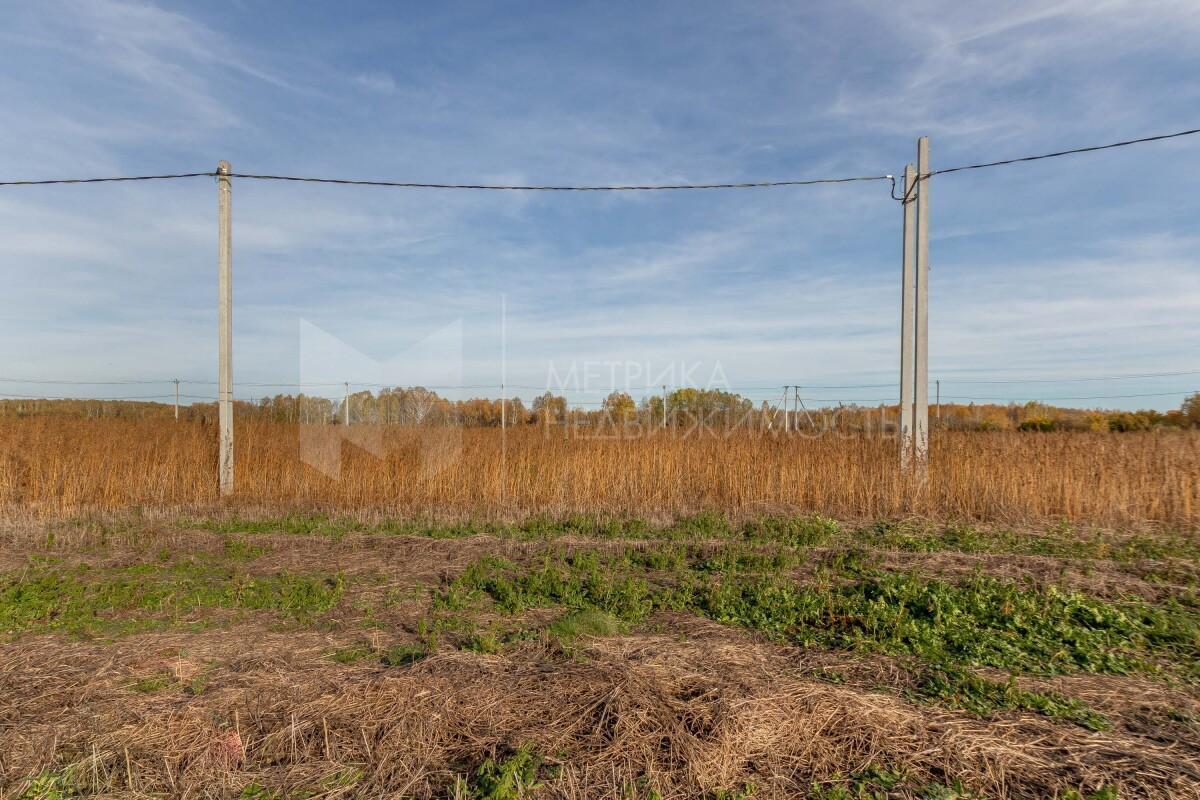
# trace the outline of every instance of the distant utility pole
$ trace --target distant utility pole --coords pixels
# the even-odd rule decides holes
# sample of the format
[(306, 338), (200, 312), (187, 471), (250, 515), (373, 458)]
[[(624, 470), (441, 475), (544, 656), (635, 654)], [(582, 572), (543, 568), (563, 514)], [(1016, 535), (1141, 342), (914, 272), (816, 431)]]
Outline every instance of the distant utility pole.
[(939, 429), (941, 426), (940, 391), (940, 380), (935, 380), (935, 393), (936, 415), (936, 419)]
[(217, 166), (218, 204), (218, 255), (219, 269), (218, 292), (219, 361), (218, 402), (219, 454), (219, 491), (221, 496), (231, 496), (234, 490), (234, 453), (232, 365), (232, 241), (231, 218), (231, 164), (223, 159)]
[(799, 385), (793, 386), (794, 396), (794, 401), (793, 405), (796, 415), (796, 429), (799, 430), (799, 415), (801, 410), (804, 410), (805, 417), (815, 431), (818, 426), (805, 406), (799, 394)]
[(179, 419), (179, 379), (174, 379), (174, 417), (177, 422)]
[(347, 381), (344, 385), (345, 394), (344, 395), (344, 426), (350, 426), (350, 395), (349, 384)]
[(668, 400), (667, 385), (662, 385), (663, 399), (663, 426), (664, 431), (667, 427), (668, 409)]
[(790, 420), (788, 406), (788, 393), (789, 385), (784, 385), (783, 390), (783, 403), (784, 425), (784, 433), (790, 433)]

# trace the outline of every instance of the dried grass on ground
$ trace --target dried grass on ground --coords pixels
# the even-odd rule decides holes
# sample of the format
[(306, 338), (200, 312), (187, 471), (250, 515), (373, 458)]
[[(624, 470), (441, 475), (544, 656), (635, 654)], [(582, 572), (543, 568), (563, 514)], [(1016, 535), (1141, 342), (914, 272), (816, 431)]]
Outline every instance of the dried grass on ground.
[[(377, 454), (341, 441), (345, 429), (253, 422), (237, 427), (237, 499), (221, 506), (215, 489), (216, 437), (211, 425), (165, 420), (79, 420), (30, 417), (0, 420), (0, 503), (8, 516), (27, 514), (49, 516), (99, 510), (257, 509), (278, 512), (306, 508), (348, 513), (440, 518), (519, 518), (534, 514), (599, 513), (663, 518), (709, 510), (740, 517), (765, 512), (813, 511), (852, 519), (917, 515), (940, 519), (1043, 521), (1049, 519), (1113, 526), (1158, 524), (1192, 528), (1200, 523), (1200, 431), (1167, 430), (1141, 433), (1028, 433), (934, 432), (928, 490), (914, 492), (896, 470), (896, 441), (871, 434), (827, 435), (816, 438), (740, 432), (729, 435), (663, 433), (628, 439), (576, 436), (561, 428), (519, 428), (506, 434), (494, 429), (350, 428), (353, 439)], [(331, 477), (302, 460), (301, 440), (307, 441), (307, 458), (321, 457), (338, 477)]]
[[(175, 614), (122, 592), (123, 611), (100, 606), (95, 617), (67, 618), (54, 583), (41, 595), (1, 591), (0, 619), (24, 632), (0, 642), (0, 795), (13, 796), (39, 785), (67, 796), (320, 797), (489, 797), (469, 782), (488, 758), (503, 762), (526, 746), (546, 759), (527, 798), (727, 798), (752, 785), (755, 797), (1062, 798), (1116, 787), (1120, 798), (1200, 798), (1200, 696), (1194, 684), (1150, 671), (1131, 675), (1084, 671), (1016, 677), (1021, 689), (1056, 692), (1084, 703), (1107, 722), (1097, 730), (1058, 714), (1002, 706), (981, 714), (919, 693), (912, 658), (790, 642), (680, 611), (664, 611), (605, 635), (558, 639), (553, 625), (564, 607), (536, 607), (512, 614), (485, 602), (439, 606), (437, 599), (471, 565), (494, 553), (534, 571), (554, 552), (624, 551), (669, 556), (684, 544), (651, 530), (642, 541), (583, 538), (572, 530), (549, 540), (473, 536), (445, 539), (399, 534), (226, 533), (143, 522), (116, 529), (94, 525), (52, 540), (35, 529), (5, 535), (0, 590), (59, 570), (95, 585), (147, 587), (186, 564), (212, 571), (213, 579), (246, 586), (286, 574), (343, 575), (346, 589), (335, 607), (304, 621), (276, 611), (212, 606)], [(1123, 554), (1155, 550), (1150, 534), (1115, 550), (1122, 558), (1019, 556), (1029, 539), (979, 530), (975, 552), (954, 551), (962, 530), (896, 529), (931, 552), (863, 549), (861, 532), (815, 520), (828, 535), (820, 546), (798, 547), (768, 533), (749, 549), (737, 530), (726, 540), (688, 540), (690, 559), (790, 552), (797, 560), (785, 573), (798, 589), (821, 582), (812, 568), (844, 563), (831, 586), (859, 579), (861, 569), (970, 581), (982, 574), (1036, 591), (1038, 584), (1172, 605), (1193, 596), (1196, 573), (1187, 541), (1164, 538), (1157, 558)], [(1107, 540), (1054, 538), (1067, 553), (1108, 553)], [(492, 630), (526, 631), (491, 651), (475, 638)], [(110, 639), (123, 615), (161, 623)], [(424, 625), (434, 618), (444, 624), (434, 646)], [(389, 657), (396, 648), (421, 648), (412, 661)], [(2, 616), (33, 604), (33, 617)], [(986, 673), (1002, 684), (1008, 676), (993, 668)], [(1171, 669), (1190, 670), (1180, 654)]]
[[(959, 781), (987, 797), (1052, 798), (1070, 787), (1121, 786), (1121, 798), (1200, 798), (1200, 751), (1121, 729), (1097, 734), (1028, 714), (992, 721), (908, 702), (889, 693), (815, 679), (803, 669), (830, 659), (760, 643), (710, 624), (684, 624), (663, 634), (642, 634), (590, 640), (570, 655), (535, 643), (496, 656), (448, 650), (405, 668), (334, 664), (328, 660), (329, 642), (318, 635), (281, 635), (248, 628), (202, 634), (151, 634), (108, 645), (40, 640), (0, 651), (0, 685), (3, 689), (0, 774), (11, 792), (42, 765), (57, 764), (84, 793), (235, 796), (247, 786), (328, 786), (332, 797), (438, 797), (482, 760), (531, 743), (561, 768), (536, 794), (537, 798), (637, 797), (636, 787), (653, 787), (663, 798), (695, 798), (752, 785), (760, 798), (805, 796), (814, 784), (842, 786), (849, 775), (881, 766), (906, 776), (908, 785)], [(211, 664), (221, 664), (198, 696), (176, 688), (146, 695), (132, 688), (138, 677), (162, 673), (185, 687)], [(352, 784), (338, 792), (338, 776)]]

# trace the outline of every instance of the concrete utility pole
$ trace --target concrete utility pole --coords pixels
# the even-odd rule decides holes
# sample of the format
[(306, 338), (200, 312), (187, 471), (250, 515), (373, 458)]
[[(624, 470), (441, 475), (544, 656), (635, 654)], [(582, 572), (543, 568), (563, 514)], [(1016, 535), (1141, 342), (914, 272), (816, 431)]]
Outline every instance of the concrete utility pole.
[(917, 277), (915, 387), (914, 422), (914, 441), (915, 459), (921, 478), (927, 477), (929, 437), (928, 432), (928, 293), (929, 271), (929, 217), (930, 161), (928, 136), (918, 138), (917, 228), (916, 249)]
[(940, 398), (940, 380), (935, 380), (935, 393), (936, 415), (936, 420), (940, 428), (941, 419)]
[(218, 240), (219, 284), (218, 288), (219, 364), (218, 410), (219, 434), (219, 491), (221, 496), (231, 496), (234, 490), (234, 456), (232, 364), (232, 242), (231, 219), (231, 167), (229, 162), (222, 160), (217, 166), (218, 202)]
[[(501, 359), (501, 422), (502, 432), (506, 432), (507, 405), (506, 378), (507, 374), (506, 337), (506, 294), (501, 295), (501, 335), (500, 339)], [(504, 446), (505, 440), (502, 433), (502, 464), (504, 464)]]
[(788, 392), (789, 386), (785, 385), (783, 388), (783, 403), (784, 425), (784, 433), (790, 433), (790, 423), (788, 405)]
[(177, 422), (179, 419), (179, 379), (174, 379), (174, 417)]
[(350, 395), (349, 384), (347, 381), (344, 385), (344, 426), (350, 426)]
[(663, 422), (662, 426), (664, 430), (667, 428), (668, 410), (668, 402), (667, 385), (662, 385), (663, 397)]
[(913, 438), (913, 418), (914, 392), (913, 373), (915, 327), (914, 321), (916, 288), (915, 270), (916, 192), (916, 172), (910, 163), (905, 169), (903, 213), (902, 272), (901, 352), (900, 367), (900, 417), (899, 421), (900, 461), (902, 470), (908, 470), (911, 465)]

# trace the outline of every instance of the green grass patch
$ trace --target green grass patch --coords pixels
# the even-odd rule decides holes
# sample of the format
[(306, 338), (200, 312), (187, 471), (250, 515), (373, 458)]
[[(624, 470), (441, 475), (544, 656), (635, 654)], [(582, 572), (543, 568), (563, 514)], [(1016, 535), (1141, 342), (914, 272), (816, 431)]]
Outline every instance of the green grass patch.
[(1169, 532), (1110, 534), (1078, 531), (1063, 523), (1040, 532), (1018, 531), (1003, 528), (982, 529), (966, 524), (941, 525), (917, 520), (879, 520), (860, 527), (848, 535), (849, 540), (860, 545), (906, 552), (927, 552), (952, 551), (965, 553), (1030, 555), (1089, 560), (1104, 559), (1127, 563), (1142, 560), (1183, 559), (1193, 561), (1200, 560), (1200, 547), (1192, 536)]
[(827, 587), (800, 585), (779, 576), (726, 577), (722, 580), (694, 581), (684, 590), (684, 604), (720, 622), (742, 625), (802, 643), (920, 657), (931, 662), (993, 667), (1045, 674), (1079, 671), (1121, 673), (1150, 669), (1156, 657), (1179, 663), (1194, 662), (1200, 651), (1200, 630), (1195, 613), (1169, 603), (1164, 609), (1139, 602), (1114, 604), (1059, 589), (1022, 587), (1012, 582), (978, 575), (959, 585), (907, 573), (874, 573), (860, 579)]
[(565, 518), (533, 517), (518, 524), (490, 522), (439, 523), (397, 520), (366, 522), (348, 517), (333, 517), (321, 514), (252, 518), (199, 518), (182, 520), (185, 526), (219, 533), (240, 535), (283, 534), (339, 538), (349, 534), (406, 535), (442, 539), (457, 539), (478, 536), (491, 536), (524, 540), (551, 540), (567, 536), (614, 540), (652, 539), (673, 541), (746, 540), (802, 547), (824, 544), (837, 535), (841, 529), (836, 521), (819, 515), (787, 516), (763, 516), (742, 525), (734, 525), (724, 515), (707, 512), (682, 518), (668, 525), (658, 527), (640, 518), (576, 515)]
[(371, 659), (376, 658), (378, 653), (368, 644), (363, 643), (336, 649), (331, 653), (330, 658), (335, 662), (341, 664), (352, 664)]
[(47, 567), (0, 575), (0, 630), (11, 635), (27, 631), (62, 631), (81, 634), (118, 634), (176, 622), (197, 611), (217, 608), (276, 611), (296, 621), (307, 621), (331, 609), (343, 595), (344, 582), (341, 576), (302, 575), (283, 572), (267, 575), (249, 575), (227, 567), (191, 561), (174, 565), (148, 564), (117, 568), (94, 569), (84, 566), (67, 569)]
[(76, 786), (75, 777), (69, 769), (59, 771), (45, 770), (27, 781), (25, 787), (21, 793), (16, 795), (17, 800), (64, 800), (80, 796)]
[(525, 744), (505, 759), (487, 758), (469, 778), (456, 777), (451, 796), (473, 800), (520, 800), (540, 786), (540, 774), (543, 770), (544, 760), (531, 745)]
[(404, 644), (390, 647), (383, 655), (382, 661), (386, 666), (395, 667), (411, 665), (427, 656), (429, 651), (423, 644)]
[(253, 560), (269, 552), (270, 548), (263, 545), (253, 544), (243, 537), (237, 536), (228, 536), (223, 543), (223, 555), (230, 560), (241, 561), (248, 561)]
[(976, 575), (961, 583), (949, 583), (913, 573), (882, 573), (852, 558), (829, 562), (823, 579), (805, 585), (787, 576), (791, 557), (738, 545), (704, 556), (668, 545), (658, 556), (636, 547), (621, 554), (593, 551), (549, 555), (530, 568), (488, 555), (473, 563), (439, 593), (434, 606), (461, 612), (484, 603), (514, 615), (538, 607), (564, 606), (571, 611), (555, 623), (570, 632), (588, 620), (607, 619), (617, 624), (642, 622), (654, 610), (683, 610), (790, 642), (910, 658), (917, 664), (917, 694), (980, 714), (1009, 708), (1029, 710), (1101, 730), (1108, 722), (1082, 704), (1058, 694), (1020, 689), (1013, 681), (999, 682), (980, 677), (975, 670), (986, 666), (1015, 674), (1050, 675), (1083, 671), (1118, 674), (1164, 671), (1192, 680), (1200, 663), (1200, 618), (1194, 609), (1171, 601), (1157, 607), (1140, 601), (1107, 602), (1078, 593)]
[(892, 797), (917, 797), (923, 800), (982, 800), (982, 796), (973, 793), (957, 781), (949, 785), (917, 780), (901, 770), (871, 764), (863, 769), (843, 776), (839, 775), (811, 784), (809, 796), (815, 800), (885, 800)]
[(987, 715), (1002, 710), (1020, 710), (1037, 712), (1049, 717), (1072, 722), (1093, 731), (1107, 730), (1110, 726), (1108, 719), (1079, 701), (1056, 692), (1036, 692), (1019, 688), (1013, 678), (1003, 682), (989, 679), (969, 670), (955, 667), (926, 667), (917, 673), (917, 696), (934, 699), (949, 707), (964, 709), (980, 715)]
[(142, 693), (154, 693), (162, 690), (168, 687), (174, 683), (174, 677), (169, 673), (163, 672), (141, 678), (134, 682), (132, 686), (133, 690)]
[(622, 626), (619, 619), (599, 609), (589, 608), (570, 612), (558, 618), (548, 626), (549, 633), (561, 641), (568, 642), (583, 636), (599, 637), (616, 635), (621, 632)]

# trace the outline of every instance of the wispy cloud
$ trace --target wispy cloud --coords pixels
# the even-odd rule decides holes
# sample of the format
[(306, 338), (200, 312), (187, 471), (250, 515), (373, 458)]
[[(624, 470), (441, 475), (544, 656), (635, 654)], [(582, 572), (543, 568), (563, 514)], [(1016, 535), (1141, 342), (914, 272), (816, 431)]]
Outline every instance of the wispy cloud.
[(353, 81), (366, 90), (382, 94), (392, 94), (396, 89), (396, 84), (394, 79), (389, 73), (380, 71), (359, 73), (355, 77)]

